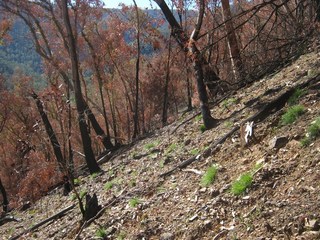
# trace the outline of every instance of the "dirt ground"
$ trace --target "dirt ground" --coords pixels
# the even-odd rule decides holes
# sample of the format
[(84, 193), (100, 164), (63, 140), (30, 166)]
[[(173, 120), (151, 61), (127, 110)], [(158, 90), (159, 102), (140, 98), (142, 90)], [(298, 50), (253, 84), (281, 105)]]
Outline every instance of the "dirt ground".
[[(212, 108), (212, 115), (220, 120), (217, 127), (202, 133), (200, 129), (202, 120), (194, 116), (196, 112), (185, 113), (179, 120), (147, 137), (119, 150), (117, 154), (101, 166), (104, 172), (99, 175), (79, 177), (78, 192), (97, 193), (99, 202), (102, 206), (101, 216), (83, 227), (81, 220), (81, 214), (77, 205), (63, 216), (53, 220), (31, 232), (25, 234), (19, 239), (104, 239), (142, 239), (215, 239), (320, 239), (320, 144), (319, 137), (308, 146), (302, 147), (300, 142), (305, 136), (309, 126), (320, 114), (320, 94), (319, 90), (320, 68), (320, 53), (312, 52), (302, 56), (293, 63), (280, 71), (257, 82), (231, 96)], [(305, 89), (305, 93), (297, 102), (304, 107), (305, 111), (293, 124), (281, 125), (281, 116), (288, 109), (288, 105), (278, 111), (269, 112), (269, 117), (253, 125), (255, 139), (250, 140), (248, 145), (241, 144), (242, 135), (237, 131), (216, 147), (212, 148), (213, 144), (224, 135), (288, 89), (313, 78), (314, 82)], [(63, 197), (61, 188), (57, 188), (37, 202), (25, 211), (14, 210), (10, 214), (21, 220), (17, 222), (11, 221), (0, 226), (0, 239), (7, 239), (18, 234), (71, 205), (77, 203), (72, 194)], [(230, 190), (232, 183), (247, 171), (253, 174), (253, 183), (241, 195), (234, 195)], [(212, 164), (218, 168), (214, 182), (208, 186), (202, 186), (201, 180), (204, 173)], [(184, 161), (193, 157), (197, 160), (181, 169), (177, 169), (164, 177), (160, 176)]]

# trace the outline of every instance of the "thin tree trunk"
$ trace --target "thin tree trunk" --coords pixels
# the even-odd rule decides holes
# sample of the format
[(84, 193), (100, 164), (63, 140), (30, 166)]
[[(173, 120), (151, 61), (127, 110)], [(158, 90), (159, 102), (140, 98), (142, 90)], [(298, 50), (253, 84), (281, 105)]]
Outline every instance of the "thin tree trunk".
[(103, 81), (101, 72), (99, 66), (99, 61), (97, 56), (94, 50), (94, 48), (92, 44), (84, 32), (85, 31), (82, 31), (82, 35), (86, 42), (89, 48), (91, 55), (93, 59), (93, 63), (94, 71), (98, 81), (100, 98), (102, 107), (106, 130), (107, 133), (105, 137), (105, 142), (108, 143), (108, 147), (104, 144), (106, 148), (109, 147), (113, 148), (110, 138), (110, 132), (109, 127), (106, 110), (105, 105), (104, 97), (103, 92), (103, 84), (102, 86)]
[(168, 7), (164, 0), (155, 0), (165, 16), (172, 29), (172, 34), (181, 48), (186, 52), (190, 54), (190, 59), (192, 62), (195, 73), (195, 75), (199, 97), (203, 121), (206, 129), (210, 129), (216, 125), (216, 121), (211, 115), (208, 103), (208, 98), (206, 88), (204, 82), (204, 76), (202, 67), (205, 61), (197, 48), (195, 44), (201, 28), (204, 12), (204, 0), (200, 0), (200, 5), (198, 17), (196, 25), (189, 40), (182, 28), (176, 20), (173, 14)]
[(49, 120), (44, 110), (43, 105), (37, 94), (34, 91), (31, 95), (36, 102), (37, 108), (38, 110), (46, 130), (47, 134), (49, 138), (54, 151), (54, 153), (58, 163), (60, 171), (63, 172), (66, 167), (66, 163), (62, 153), (60, 145), (55, 133)]
[(221, 0), (222, 4), (223, 16), (225, 22), (227, 33), (227, 40), (230, 57), (233, 71), (236, 82), (240, 81), (244, 78), (244, 74), (243, 72), (244, 70), (242, 61), (240, 56), (240, 52), (239, 48), (238, 43), (233, 25), (232, 16), (230, 8), (229, 0)]
[(168, 48), (168, 54), (166, 68), (166, 73), (164, 91), (163, 107), (162, 118), (162, 126), (163, 126), (167, 125), (168, 111), (168, 93), (170, 74), (170, 69), (171, 51), (171, 35), (170, 33)]
[(68, 10), (68, 4), (67, 0), (62, 0), (62, 11), (68, 39), (69, 45), (69, 52), (71, 60), (72, 66), (72, 76), (74, 85), (76, 105), (78, 114), (78, 122), (82, 140), (84, 155), (85, 153), (85, 159), (90, 172), (91, 173), (99, 172), (101, 170), (97, 163), (92, 149), (90, 136), (89, 135), (85, 118), (85, 114), (86, 108), (84, 104), (83, 96), (82, 96), (80, 80), (79, 76), (78, 59), (75, 38), (74, 38), (71, 26), (70, 21)]
[(137, 136), (139, 132), (138, 125), (139, 127), (139, 81), (140, 61), (140, 51), (141, 53), (140, 44), (140, 23), (139, 10), (135, 0), (133, 0), (135, 8), (137, 21), (137, 52), (136, 67), (135, 86), (135, 102), (134, 119), (134, 123), (133, 138), (134, 140)]
[(3, 199), (3, 211), (5, 212), (9, 211), (8, 210), (9, 201), (8, 200), (6, 191), (2, 183), (1, 178), (0, 180), (0, 189)]

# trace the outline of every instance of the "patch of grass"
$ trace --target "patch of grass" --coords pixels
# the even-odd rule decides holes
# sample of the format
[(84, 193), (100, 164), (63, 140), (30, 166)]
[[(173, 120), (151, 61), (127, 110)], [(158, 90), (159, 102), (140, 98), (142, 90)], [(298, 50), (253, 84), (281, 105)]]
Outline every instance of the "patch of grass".
[(288, 102), (289, 105), (292, 106), (298, 103), (300, 98), (305, 95), (306, 95), (307, 91), (304, 89), (297, 88), (289, 99)]
[(81, 184), (81, 180), (79, 178), (75, 178), (73, 181), (74, 185), (80, 185)]
[(190, 151), (190, 154), (195, 155), (199, 154), (200, 152), (201, 151), (197, 148), (193, 149)]
[(202, 133), (206, 131), (206, 128), (204, 124), (200, 125), (199, 129), (201, 132)]
[(90, 175), (90, 178), (93, 179), (97, 178), (99, 175), (99, 173), (94, 173)]
[(83, 199), (86, 194), (87, 194), (87, 190), (86, 189), (82, 189), (79, 194), (80, 199)]
[(234, 125), (233, 124), (231, 121), (225, 121), (224, 124), (225, 127), (230, 128)]
[(241, 174), (240, 178), (233, 182), (231, 186), (231, 193), (233, 193), (235, 195), (239, 195), (245, 192), (246, 189), (251, 186), (253, 179), (253, 177), (251, 173), (246, 173), (242, 175)]
[(300, 116), (304, 113), (305, 109), (302, 105), (295, 105), (291, 107), (286, 111), (286, 113), (282, 115), (281, 122), (282, 125), (286, 125), (294, 123), (298, 118)]
[(161, 160), (159, 163), (159, 167), (162, 168), (164, 168), (165, 160)]
[(161, 142), (158, 141), (154, 141), (156, 142), (147, 143), (144, 147), (146, 150), (150, 150), (155, 147)]
[(142, 202), (137, 198), (131, 198), (129, 201), (129, 206), (133, 208), (134, 208), (139, 204)]
[(176, 150), (177, 148), (177, 144), (175, 143), (171, 143), (173, 144), (170, 144), (169, 148), (168, 146), (166, 153), (167, 151), (167, 155), (168, 154)]
[(237, 103), (238, 101), (238, 99), (234, 98), (230, 98), (225, 100), (222, 102), (222, 107), (226, 109), (227, 109), (231, 106)]
[(198, 122), (201, 120), (202, 120), (202, 114), (200, 114), (195, 117), (195, 121)]
[(209, 167), (203, 176), (202, 175), (201, 181), (201, 185), (206, 187), (213, 183), (218, 170), (216, 166), (214, 165), (210, 167)]
[(111, 181), (109, 181), (104, 184), (104, 189), (106, 190), (110, 190), (114, 185), (115, 184)]
[(97, 237), (103, 239), (105, 239), (107, 236), (107, 230), (105, 228), (101, 227), (98, 229), (97, 228), (96, 235)]
[(302, 146), (306, 147), (307, 146), (311, 144), (313, 140), (320, 136), (320, 117), (317, 117), (316, 120), (311, 123), (307, 130), (306, 137), (303, 139), (301, 141)]

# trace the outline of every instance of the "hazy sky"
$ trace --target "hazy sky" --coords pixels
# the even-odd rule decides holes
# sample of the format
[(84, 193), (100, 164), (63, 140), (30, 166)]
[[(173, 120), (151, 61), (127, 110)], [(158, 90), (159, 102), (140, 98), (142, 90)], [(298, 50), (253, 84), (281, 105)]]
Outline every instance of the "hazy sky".
[[(131, 0), (103, 0), (105, 4), (105, 7), (110, 8), (118, 8), (119, 3), (123, 3), (127, 5), (133, 5), (133, 1)], [(155, 8), (157, 6), (155, 2), (152, 0), (136, 0), (138, 7), (143, 8), (151, 8), (150, 1), (152, 4), (153, 8)]]

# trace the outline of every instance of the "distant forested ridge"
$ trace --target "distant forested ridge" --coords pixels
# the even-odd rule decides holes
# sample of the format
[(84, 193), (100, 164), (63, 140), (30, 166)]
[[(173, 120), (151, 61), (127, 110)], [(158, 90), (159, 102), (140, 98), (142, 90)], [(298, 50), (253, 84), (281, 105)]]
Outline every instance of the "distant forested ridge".
[[(44, 84), (41, 80), (42, 69), (41, 64), (41, 59), (35, 50), (28, 28), (21, 20), (17, 19), (10, 30), (9, 33), (11, 39), (3, 44), (0, 48), (0, 74), (8, 77), (12, 76), (16, 71), (21, 72), (29, 76), (33, 76), (35, 80), (34, 87), (40, 87)], [(10, 83), (7, 84), (10, 86)]]

